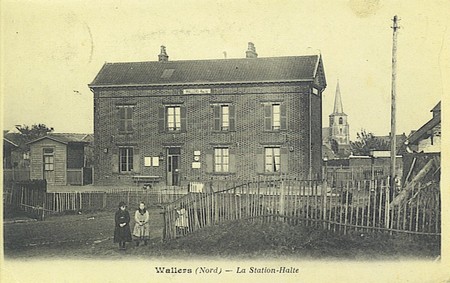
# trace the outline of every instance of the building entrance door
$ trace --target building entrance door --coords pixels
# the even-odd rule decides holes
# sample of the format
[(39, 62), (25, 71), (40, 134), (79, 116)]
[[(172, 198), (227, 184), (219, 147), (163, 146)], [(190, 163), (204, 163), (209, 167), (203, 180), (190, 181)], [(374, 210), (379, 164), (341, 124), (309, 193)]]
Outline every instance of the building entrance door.
[(168, 186), (179, 186), (180, 184), (180, 174), (179, 169), (180, 167), (181, 149), (180, 147), (175, 147), (171, 148), (167, 148), (167, 166), (166, 170), (167, 174), (167, 178), (166, 182)]

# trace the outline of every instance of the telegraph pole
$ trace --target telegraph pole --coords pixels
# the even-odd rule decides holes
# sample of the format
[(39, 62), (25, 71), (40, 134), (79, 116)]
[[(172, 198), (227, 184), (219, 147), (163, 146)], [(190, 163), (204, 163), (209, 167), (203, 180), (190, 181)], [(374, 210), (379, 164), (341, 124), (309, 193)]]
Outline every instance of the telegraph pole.
[(397, 32), (399, 28), (397, 22), (398, 20), (396, 14), (393, 19), (393, 26), (391, 27), (393, 30), (393, 35), (392, 58), (392, 74), (391, 97), (391, 128), (390, 151), (391, 165), (390, 172), (391, 190), (394, 190), (395, 186), (396, 166), (396, 68), (397, 38)]

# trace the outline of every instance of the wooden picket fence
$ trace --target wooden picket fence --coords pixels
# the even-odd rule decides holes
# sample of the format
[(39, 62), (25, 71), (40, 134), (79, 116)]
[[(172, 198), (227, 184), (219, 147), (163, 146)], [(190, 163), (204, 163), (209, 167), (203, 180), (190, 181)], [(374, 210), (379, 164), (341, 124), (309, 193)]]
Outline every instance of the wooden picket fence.
[[(295, 225), (303, 225), (320, 227), (346, 234), (350, 229), (363, 232), (377, 231), (383, 231), (391, 233), (398, 232), (427, 235), (440, 235), (440, 197), (439, 188), (431, 188), (427, 190), (413, 190), (411, 200), (399, 206), (390, 207), (390, 203), (393, 196), (389, 189), (387, 180), (369, 180), (340, 182), (338, 186), (331, 186), (325, 181), (305, 181), (281, 176), (277, 178), (261, 178), (225, 189), (206, 193), (191, 193), (169, 204), (164, 207), (164, 220), (165, 224), (163, 238), (167, 240), (193, 232), (205, 227), (239, 219), (268, 222), (273, 221), (283, 221)], [(181, 217), (186, 217), (184, 221), (176, 220)]]
[(74, 192), (46, 192), (45, 188), (41, 189), (31, 188), (25, 185), (19, 185), (9, 189), (4, 189), (4, 204), (18, 208), (42, 219), (47, 214), (66, 212), (89, 211), (113, 209), (117, 208), (119, 202), (124, 201), (131, 207), (137, 207), (139, 202), (143, 201), (149, 205), (169, 203), (174, 201), (185, 195), (187, 191), (174, 187), (146, 190), (140, 188), (123, 190), (113, 189), (106, 191)]

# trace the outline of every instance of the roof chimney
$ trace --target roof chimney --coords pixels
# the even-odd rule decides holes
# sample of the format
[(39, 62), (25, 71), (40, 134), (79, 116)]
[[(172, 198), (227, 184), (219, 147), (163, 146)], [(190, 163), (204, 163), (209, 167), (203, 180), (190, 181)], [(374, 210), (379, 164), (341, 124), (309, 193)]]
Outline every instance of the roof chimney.
[(246, 58), (257, 58), (258, 54), (257, 55), (256, 50), (254, 44), (252, 42), (248, 42), (248, 50), (246, 52)]
[(165, 46), (161, 46), (161, 50), (159, 55), (158, 56), (158, 61), (162, 62), (163, 61), (168, 61), (169, 56), (168, 56), (166, 52), (166, 48)]

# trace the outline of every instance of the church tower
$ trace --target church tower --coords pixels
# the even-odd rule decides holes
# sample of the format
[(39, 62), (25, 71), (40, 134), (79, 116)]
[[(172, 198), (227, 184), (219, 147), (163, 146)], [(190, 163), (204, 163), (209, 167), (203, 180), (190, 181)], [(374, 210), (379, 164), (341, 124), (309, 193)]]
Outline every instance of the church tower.
[(349, 126), (347, 120), (347, 115), (344, 113), (343, 108), (342, 100), (340, 92), (339, 81), (337, 81), (337, 85), (336, 89), (334, 107), (333, 113), (329, 115), (329, 133), (330, 141), (334, 139), (340, 145), (349, 145), (350, 141), (349, 140)]

